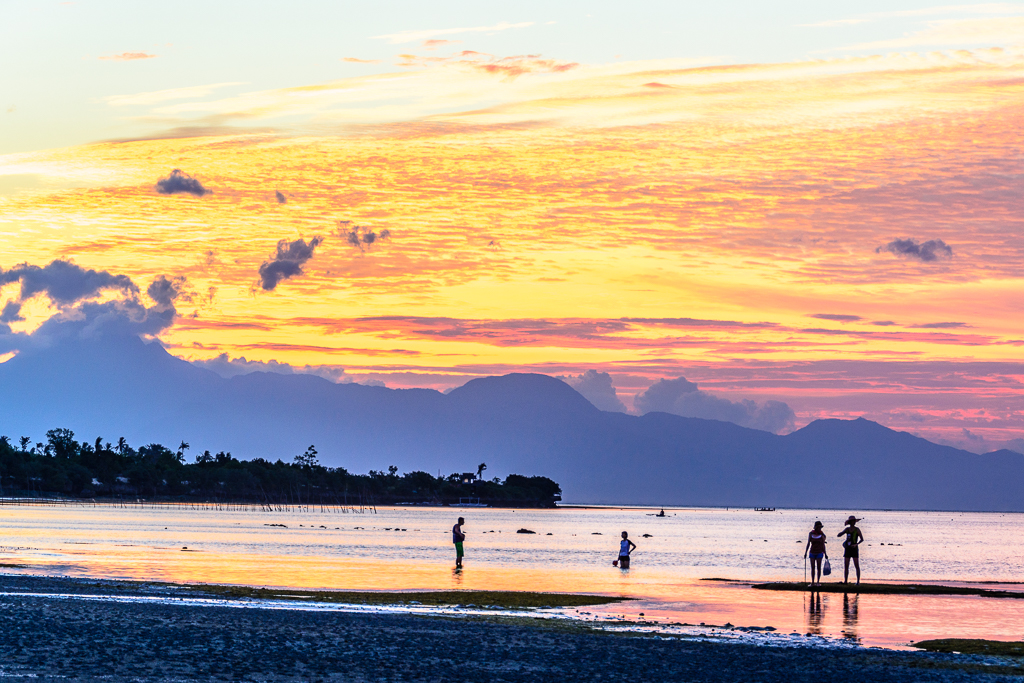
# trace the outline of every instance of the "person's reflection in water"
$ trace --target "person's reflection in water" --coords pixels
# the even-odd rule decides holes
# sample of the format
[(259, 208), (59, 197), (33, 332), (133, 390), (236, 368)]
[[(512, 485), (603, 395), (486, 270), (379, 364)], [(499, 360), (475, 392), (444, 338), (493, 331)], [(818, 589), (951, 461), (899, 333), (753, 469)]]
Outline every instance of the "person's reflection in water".
[(460, 567), (455, 567), (452, 571), (453, 584), (455, 588), (461, 587), (463, 580), (463, 569)]
[(822, 602), (822, 596), (820, 592), (812, 591), (807, 596), (806, 613), (807, 611), (807, 633), (814, 635), (821, 635), (824, 612)]
[(853, 640), (859, 640), (857, 633), (858, 609), (859, 594), (854, 594), (844, 593), (843, 602), (843, 636), (848, 639)]

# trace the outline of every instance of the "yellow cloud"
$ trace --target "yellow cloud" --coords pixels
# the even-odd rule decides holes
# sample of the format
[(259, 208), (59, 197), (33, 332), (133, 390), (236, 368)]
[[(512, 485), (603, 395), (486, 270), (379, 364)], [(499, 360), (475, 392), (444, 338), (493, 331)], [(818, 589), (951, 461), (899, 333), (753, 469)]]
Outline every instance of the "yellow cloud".
[(978, 45), (995, 46), (1015, 46), (1024, 45), (1024, 16), (1010, 16), (1006, 17), (978, 18), (937, 21), (931, 22), (928, 28), (904, 36), (900, 38), (856, 44), (843, 49), (860, 51), (916, 48), (923, 47), (953, 47)]
[[(203, 118), (277, 123), (292, 135), (230, 135), (108, 143), (0, 158), (0, 173), (79, 179), (89, 186), (0, 196), (0, 238), (5, 246), (3, 266), (72, 256), (80, 265), (127, 273), (140, 283), (162, 274), (186, 276), (196, 292), (217, 292), (163, 336), (174, 348), (205, 357), (220, 354), (390, 372), (453, 372), (550, 364), (671, 369), (744, 357), (766, 362), (844, 359), (1006, 359), (1024, 334), (1017, 311), (1023, 206), (1018, 186), (1024, 56), (1009, 49), (757, 65), (707, 65), (668, 61), (578, 67), (555, 73), (526, 72), (511, 82), (478, 66), (514, 63), (499, 57), (459, 55), (417, 71), (369, 76), (197, 102), (157, 101), (146, 114), (176, 125)], [(252, 291), (261, 265), (279, 242), (326, 237), (301, 270), (269, 293)], [(199, 178), (214, 193), (200, 198), (159, 195), (153, 184), (176, 167)], [(949, 244), (950, 257), (928, 261), (898, 257), (881, 248), (896, 241)], [(358, 247), (345, 240), (339, 220), (351, 229), (389, 231), (390, 240)], [(919, 327), (950, 320), (970, 327), (944, 329)], [(806, 316), (821, 313), (861, 317), (844, 321)]]
[(213, 84), (172, 89), (128, 95), (115, 95), (104, 98), (105, 102), (111, 106), (151, 106), (165, 101), (183, 99), (194, 99), (206, 96), (219, 89), (242, 84), (241, 82), (225, 82)]

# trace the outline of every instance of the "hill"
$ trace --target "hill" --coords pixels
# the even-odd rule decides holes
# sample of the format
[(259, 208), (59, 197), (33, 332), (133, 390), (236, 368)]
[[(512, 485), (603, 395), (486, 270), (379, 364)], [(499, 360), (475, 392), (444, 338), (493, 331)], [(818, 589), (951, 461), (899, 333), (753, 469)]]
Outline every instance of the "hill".
[(192, 443), (192, 450), (229, 451), (239, 458), (290, 459), (315, 443), (323, 464), (360, 472), (396, 465), (400, 471), (465, 472), (486, 461), (489, 475), (517, 473), (547, 476), (561, 484), (565, 501), (619, 504), (992, 510), (1024, 510), (1024, 456), (1007, 450), (979, 455), (934, 443), (863, 420), (820, 420), (784, 437), (727, 423), (652, 412), (641, 417), (600, 411), (563, 381), (542, 375), (518, 374), (474, 380), (446, 395), (432, 390), (401, 390), (331, 382), (315, 376), (254, 373), (226, 379), (168, 354), (162, 347), (129, 335), (93, 338), (67, 337), (48, 347), (25, 351), (0, 366), (0, 434), (40, 441), (48, 428), (68, 427), (84, 439), (125, 437), (129, 442)]

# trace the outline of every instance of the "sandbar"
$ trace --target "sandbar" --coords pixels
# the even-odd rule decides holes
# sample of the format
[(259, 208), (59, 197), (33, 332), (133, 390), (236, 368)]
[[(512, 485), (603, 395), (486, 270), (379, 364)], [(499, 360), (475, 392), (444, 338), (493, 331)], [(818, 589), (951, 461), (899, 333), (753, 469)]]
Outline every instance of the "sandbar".
[[(836, 582), (824, 583), (814, 586), (804, 582), (770, 582), (770, 583), (752, 583), (751, 588), (762, 590), (872, 594), (905, 595), (946, 595), (975, 596), (993, 598), (1024, 599), (1024, 591), (1009, 591), (977, 588), (962, 586), (950, 586), (931, 584), (847, 583)], [(720, 581), (723, 579), (707, 579)]]
[[(432, 616), (367, 611), (359, 613), (311, 609), (260, 608), (276, 600), (232, 599), (257, 606), (243, 608), (227, 606), (221, 598), (203, 606), (190, 598), (201, 591), (171, 584), (116, 582), (50, 577), (0, 575), (0, 677), (32, 678), (37, 681), (185, 680), (294, 681), (586, 681), (599, 680), (819, 683), (823, 680), (860, 680), (891, 683), (1003, 680), (1024, 674), (1024, 667), (985, 655), (956, 655), (940, 652), (905, 652), (862, 648), (768, 647), (703, 639), (637, 634), (615, 634), (579, 625), (554, 624), (544, 619)], [(117, 595), (161, 596), (160, 600), (87, 600), (103, 591)], [(557, 595), (546, 595), (546, 603), (557, 602)]]

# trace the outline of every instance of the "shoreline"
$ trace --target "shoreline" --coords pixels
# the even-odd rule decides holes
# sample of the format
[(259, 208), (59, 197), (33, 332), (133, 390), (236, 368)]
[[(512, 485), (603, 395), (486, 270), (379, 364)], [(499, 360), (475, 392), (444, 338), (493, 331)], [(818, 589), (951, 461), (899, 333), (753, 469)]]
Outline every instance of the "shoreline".
[(1020, 658), (935, 652), (910, 652), (858, 647), (822, 647), (802, 642), (763, 643), (695, 635), (667, 635), (638, 631), (633, 623), (607, 629), (567, 619), (536, 618), (538, 609), (473, 614), (452, 608), (425, 614), (386, 612), (383, 605), (364, 604), (359, 611), (341, 611), (342, 604), (292, 605), (282, 600), (255, 600), (248, 598), (201, 597), (200, 591), (175, 585), (8, 575), (0, 575), (0, 676), (33, 677), (41, 681), (140, 679), (164, 681), (241, 679), (258, 681), (369, 680), (437, 681), (439, 677), (470, 681), (540, 681), (630, 677), (646, 681), (692, 680), (734, 682), (790, 683), (820, 681), (823, 676), (884, 682), (993, 680), (992, 675), (1024, 675)]
[[(637, 597), (576, 593), (469, 590), (393, 590), (367, 591), (295, 589), (232, 584), (179, 583), (156, 581), (0, 573), (0, 596), (29, 595), (50, 599), (185, 604), (299, 611), (312, 610), (361, 613), (381, 612), (429, 617), (548, 622), (600, 632), (690, 638), (720, 642), (742, 642), (763, 646), (830, 648), (899, 651), (909, 647), (867, 646), (844, 637), (807, 634), (766, 626), (680, 622), (645, 618), (643, 611), (636, 616), (591, 613), (579, 608), (614, 605), (643, 599)], [(876, 590), (876, 595), (965, 595), (985, 597), (986, 591), (955, 592), (957, 587), (919, 586), (939, 589), (930, 592), (902, 591), (894, 584), (861, 584), (890, 590)], [(741, 584), (753, 589), (814, 592), (799, 584), (763, 584), (727, 579), (701, 579)], [(856, 585), (838, 584), (820, 592), (856, 593)], [(1005, 645), (1015, 641), (975, 640), (971, 642)], [(12, 583), (32, 590), (7, 590)], [(961, 640), (951, 637), (925, 643)], [(1024, 592), (1011, 595), (1015, 598), (1024, 598)]]
[[(261, 509), (269, 513), (293, 510), (313, 510), (319, 508), (352, 508), (352, 505), (332, 503), (272, 503), (256, 500), (209, 500), (131, 496), (120, 498), (42, 496), (28, 497), (0, 495), (0, 506), (36, 505), (55, 506), (106, 506), (130, 508), (150, 505), (155, 506), (181, 507), (190, 506)], [(747, 505), (688, 505), (572, 503), (557, 502), (553, 505), (502, 505), (486, 504), (478, 509), (507, 510), (600, 510), (688, 512), (705, 511), (740, 511), (772, 513), (795, 512), (857, 512), (979, 514), (1024, 515), (1024, 510), (985, 510), (873, 508), (781, 507), (763, 510)], [(462, 506), (456, 503), (384, 502), (367, 502), (362, 505), (362, 510), (371, 512), (376, 508), (417, 509), (474, 509), (476, 505)]]
[[(1024, 591), (1010, 591), (935, 584), (905, 583), (855, 583), (827, 582), (813, 586), (806, 582), (771, 582), (763, 583), (751, 582), (750, 587), (757, 590), (806, 592), (811, 593), (839, 593), (854, 594), (936, 596), (971, 596), (998, 599), (1024, 599)], [(1013, 585), (1017, 582), (988, 582)], [(722, 579), (712, 579), (719, 581), (730, 581)]]

